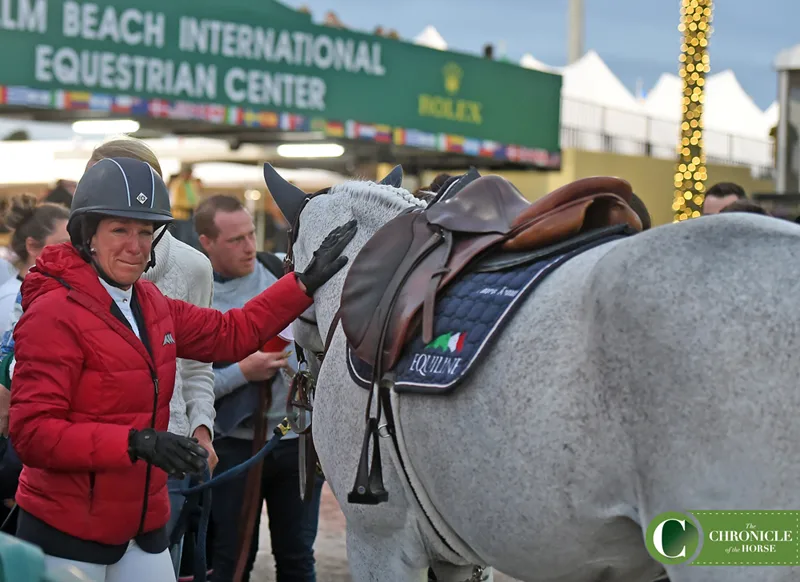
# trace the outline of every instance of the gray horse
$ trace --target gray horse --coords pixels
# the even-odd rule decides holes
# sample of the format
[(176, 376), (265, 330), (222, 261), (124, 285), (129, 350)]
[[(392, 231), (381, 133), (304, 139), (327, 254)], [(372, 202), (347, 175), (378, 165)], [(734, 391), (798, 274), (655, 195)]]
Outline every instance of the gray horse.
[[(661, 512), (694, 509), (800, 509), (800, 424), (797, 420), (800, 368), (800, 284), (793, 266), (800, 254), (800, 226), (758, 215), (726, 214), (659, 227), (585, 251), (550, 274), (513, 317), (486, 358), (459, 389), (448, 397), (392, 394), (396, 425), (414, 496), (389, 439), (380, 439), (388, 502), (374, 507), (347, 503), (361, 449), (368, 392), (352, 382), (346, 367), (346, 340), (340, 326), (319, 370), (314, 416), (314, 437), (323, 471), (346, 516), (348, 559), (355, 582), (423, 582), (430, 564), (441, 582), (472, 580), (475, 565), (490, 566), (521, 580), (535, 582), (651, 582), (666, 569), (672, 582), (788, 582), (800, 579), (800, 568), (661, 566), (647, 553), (643, 530)], [(379, 227), (413, 205), (424, 205), (402, 188), (356, 180), (336, 186), (305, 205), (293, 250), (296, 269), (303, 270), (327, 233), (350, 220), (357, 220), (359, 233), (344, 252), (351, 260)], [(320, 353), (339, 304), (347, 267), (315, 294), (315, 306), (305, 316), (316, 324), (295, 323), (295, 337), (305, 350)], [(291, 225), (305, 194), (267, 171), (267, 184)]]

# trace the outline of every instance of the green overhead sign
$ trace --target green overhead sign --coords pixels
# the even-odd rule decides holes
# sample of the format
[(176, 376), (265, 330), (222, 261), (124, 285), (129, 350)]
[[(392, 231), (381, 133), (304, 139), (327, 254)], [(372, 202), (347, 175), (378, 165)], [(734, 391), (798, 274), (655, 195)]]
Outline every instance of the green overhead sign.
[(125, 0), (0, 0), (0, 42), (4, 56), (0, 61), (0, 104), (100, 110), (164, 118), (179, 117), (242, 125), (296, 129), (322, 128), (330, 134), (482, 155), (544, 159), (543, 153), (557, 156), (559, 149), (560, 94), (561, 77), (504, 63), (432, 49), (390, 39), (312, 24), (311, 18), (271, 0)]

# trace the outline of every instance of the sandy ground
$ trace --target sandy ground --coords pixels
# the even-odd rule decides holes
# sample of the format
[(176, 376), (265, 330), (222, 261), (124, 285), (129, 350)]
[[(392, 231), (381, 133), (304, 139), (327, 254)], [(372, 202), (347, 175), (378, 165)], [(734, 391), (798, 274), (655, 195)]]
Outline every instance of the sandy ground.
[[(317, 565), (317, 582), (352, 582), (347, 563), (345, 535), (345, 519), (335, 498), (326, 484), (323, 489), (323, 497), (321, 506), (319, 530), (315, 547), (315, 554)], [(274, 567), (269, 538), (268, 520), (265, 513), (262, 518), (259, 538), (260, 545), (251, 582), (275, 582)], [(495, 572), (494, 581), (499, 582), (517, 582), (516, 580), (502, 574)]]

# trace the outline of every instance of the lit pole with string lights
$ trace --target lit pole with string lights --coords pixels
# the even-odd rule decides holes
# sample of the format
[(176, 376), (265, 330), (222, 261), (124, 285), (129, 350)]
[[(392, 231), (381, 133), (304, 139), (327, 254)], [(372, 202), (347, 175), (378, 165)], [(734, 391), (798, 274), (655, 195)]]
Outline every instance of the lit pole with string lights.
[(713, 0), (681, 0), (681, 22), (678, 29), (683, 33), (680, 60), (680, 74), (683, 84), (682, 113), (678, 150), (679, 158), (674, 180), (675, 192), (673, 206), (674, 222), (680, 221), (700, 216), (705, 193), (705, 182), (707, 178), (703, 140), (703, 113), (705, 97), (705, 78), (710, 69), (708, 50), (708, 41), (711, 31), (712, 10)]

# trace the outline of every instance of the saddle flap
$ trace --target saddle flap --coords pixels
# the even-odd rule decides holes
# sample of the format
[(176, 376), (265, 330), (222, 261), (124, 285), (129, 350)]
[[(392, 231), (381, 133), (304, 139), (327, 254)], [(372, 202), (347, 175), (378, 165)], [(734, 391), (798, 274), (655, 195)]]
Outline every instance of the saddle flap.
[(342, 327), (348, 342), (359, 357), (369, 362), (374, 361), (385, 321), (390, 314), (390, 305), (394, 296), (402, 285), (404, 278), (421, 249), (432, 237), (435, 232), (426, 222), (421, 212), (411, 212), (394, 218), (379, 229), (362, 248), (351, 264), (346, 277), (341, 298), (340, 310)]
[(468, 184), (452, 198), (436, 203), (425, 210), (429, 222), (450, 231), (479, 234), (488, 233), (504, 233), (509, 231), (518, 215), (531, 205), (507, 179), (495, 175), (479, 177)]
[[(501, 234), (487, 234), (479, 236), (462, 236), (456, 240), (450, 253), (445, 245), (438, 247), (419, 264), (411, 273), (399, 296), (390, 316), (391, 322), (382, 352), (382, 363), (384, 371), (393, 368), (402, 354), (403, 348), (419, 329), (421, 324), (421, 313), (427, 290), (433, 274), (443, 262), (446, 266), (446, 272), (441, 278), (437, 286), (437, 292), (444, 288), (482, 253), (502, 239)], [(374, 356), (365, 362), (374, 365)]]

